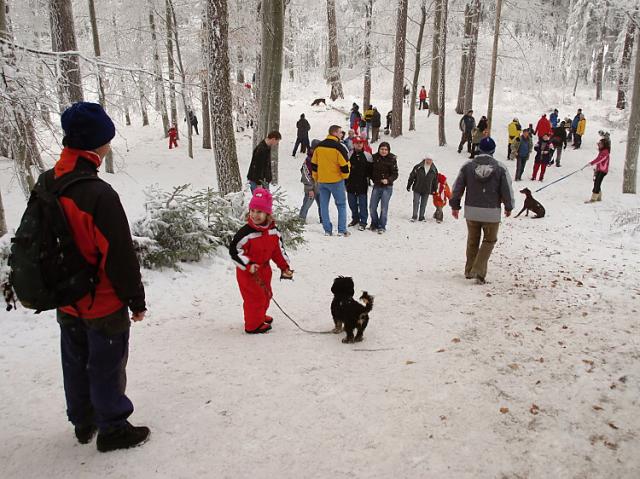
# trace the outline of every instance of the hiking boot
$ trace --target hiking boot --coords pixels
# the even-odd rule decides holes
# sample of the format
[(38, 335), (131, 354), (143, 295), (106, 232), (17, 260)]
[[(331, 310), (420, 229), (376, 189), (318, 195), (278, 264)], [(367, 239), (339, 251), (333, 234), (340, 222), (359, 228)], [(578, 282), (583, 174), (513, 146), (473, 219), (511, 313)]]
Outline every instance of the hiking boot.
[(332, 232), (326, 232), (325, 231), (324, 236), (332, 236)]
[(272, 317), (267, 315), (265, 318), (264, 323), (270, 325), (272, 324), (273, 320), (273, 318)]
[(475, 275), (475, 280), (476, 284), (482, 285), (487, 283), (485, 278), (480, 276), (481, 275)]
[(412, 218), (411, 217), (410, 222), (416, 222), (416, 218)]
[(125, 426), (116, 429), (106, 433), (99, 433), (96, 442), (98, 451), (103, 452), (107, 452), (120, 449), (125, 449), (137, 446), (142, 444), (148, 439), (150, 432), (149, 428), (144, 426), (134, 426), (127, 422)]
[(360, 231), (364, 231), (366, 229), (366, 225), (361, 224), (361, 225), (358, 226), (358, 230)]
[(592, 203), (598, 201), (598, 194), (596, 193), (592, 193), (591, 198), (583, 202), (587, 204), (589, 203)]
[(271, 330), (272, 328), (273, 327), (265, 322), (262, 324), (257, 328), (253, 330), (249, 330), (245, 329), (245, 333), (250, 334), (262, 334), (267, 332)]
[(384, 234), (386, 230), (384, 229), (379, 229), (378, 228), (377, 233), (380, 235)]
[(339, 231), (338, 236), (340, 237), (347, 237), (351, 235), (352, 234), (348, 231), (347, 231), (340, 233)]
[(359, 220), (352, 220), (348, 225), (348, 227), (351, 227), (357, 225), (359, 222)]
[(597, 194), (596, 202), (597, 201), (602, 201), (602, 192), (601, 192)]
[(93, 438), (97, 431), (97, 427), (93, 424), (89, 424), (85, 425), (75, 425), (75, 435), (77, 439), (80, 444), (88, 444)]

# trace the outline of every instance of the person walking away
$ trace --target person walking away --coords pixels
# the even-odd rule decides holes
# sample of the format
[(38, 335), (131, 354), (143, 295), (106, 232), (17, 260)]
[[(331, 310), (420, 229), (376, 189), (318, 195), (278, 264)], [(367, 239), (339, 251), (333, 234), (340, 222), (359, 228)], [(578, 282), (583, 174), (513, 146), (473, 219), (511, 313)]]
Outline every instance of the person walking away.
[(185, 122), (188, 119), (191, 132), (195, 130), (196, 135), (199, 135), (198, 126), (198, 121), (197, 117), (190, 107), (187, 113), (187, 118), (185, 118)]
[(488, 119), (483, 115), (478, 123), (477, 127), (472, 130), (472, 146), (471, 153), (469, 157), (470, 159), (474, 158), (478, 148), (479, 143), (484, 137), (488, 136)]
[(557, 109), (554, 109), (549, 118), (552, 128), (556, 128), (558, 126), (559, 118), (559, 113)]
[(437, 192), (433, 194), (433, 203), (435, 207), (435, 211), (433, 215), (437, 223), (442, 223), (444, 215), (443, 214), (443, 209), (446, 205), (448, 200), (450, 200), (452, 193), (448, 184), (446, 176), (438, 172), (437, 179), (438, 183), (438, 187)]
[(169, 141), (169, 149), (172, 149), (173, 147), (177, 148), (178, 147), (177, 138), (178, 132), (177, 127), (174, 123), (169, 129), (168, 131)]
[(61, 185), (80, 177), (91, 178), (66, 188), (59, 199), (70, 230), (79, 252), (89, 265), (95, 267), (96, 280), (94, 289), (74, 304), (58, 308), (56, 314), (61, 333), (61, 352), (65, 394), (68, 420), (74, 425), (76, 438), (82, 444), (89, 443), (97, 431), (97, 451), (104, 452), (141, 445), (149, 436), (149, 427), (131, 425), (127, 420), (134, 410), (133, 404), (125, 393), (127, 364), (131, 321), (138, 322), (144, 320), (146, 312), (145, 295), (139, 264), (134, 248), (127, 218), (118, 195), (108, 183), (98, 179), (98, 170), (110, 149), (110, 143), (116, 132), (113, 122), (98, 103), (78, 102), (66, 109), (61, 116), (61, 124), (64, 135), (62, 152), (54, 168), (43, 173), (38, 180), (39, 184)]
[(297, 151), (299, 145), (301, 153), (306, 153), (306, 151), (309, 147), (309, 136), (308, 134), (311, 128), (310, 123), (306, 120), (304, 112), (300, 117), (296, 124), (297, 131), (296, 142), (295, 142), (292, 156), (295, 158)]
[(579, 121), (582, 114), (582, 109), (578, 109), (576, 114), (571, 122), (571, 129), (570, 133), (569, 138), (573, 138), (573, 142), (572, 146), (576, 147), (575, 146), (575, 142), (576, 140), (575, 135), (576, 129), (577, 131)]
[(354, 141), (354, 150), (350, 157), (350, 172), (349, 176), (345, 181), (348, 203), (350, 209), (352, 214), (352, 221), (348, 224), (349, 227), (357, 225), (359, 230), (362, 231), (366, 228), (368, 219), (368, 193), (369, 179), (372, 173), (372, 155), (363, 149), (364, 143), (362, 138), (356, 138)]
[(511, 159), (512, 157), (511, 153), (513, 141), (517, 138), (519, 138), (522, 132), (522, 128), (519, 122), (517, 117), (514, 117), (512, 121), (508, 126), (508, 153), (507, 158)]
[(539, 120), (536, 126), (535, 132), (538, 136), (538, 139), (541, 140), (544, 135), (550, 136), (552, 132), (552, 128), (551, 123), (544, 113)]
[(426, 154), (422, 160), (414, 166), (409, 176), (407, 186), (407, 191), (413, 191), (413, 210), (411, 220), (412, 222), (419, 221), (425, 221), (425, 212), (429, 196), (437, 194), (437, 178), (438, 172), (433, 162), (432, 154)]
[(409, 97), (410, 91), (408, 85), (405, 84), (404, 87), (403, 92), (404, 98), (404, 102), (408, 104), (409, 102)]
[(368, 109), (364, 111), (364, 121), (367, 140), (371, 137), (371, 130), (372, 126), (371, 123), (374, 112), (373, 106), (369, 105)]
[[(371, 143), (376, 143), (379, 139), (379, 132), (381, 125), (381, 116), (378, 110), (374, 106), (373, 110), (373, 114), (371, 120), (371, 125), (372, 139)], [(369, 125), (369, 122), (366, 124)]]
[(574, 136), (574, 149), (580, 149), (582, 142), (582, 137), (584, 134), (586, 127), (586, 120), (584, 114), (581, 114), (578, 123)]
[(544, 134), (542, 138), (538, 142), (534, 148), (536, 153), (532, 177), (531, 180), (535, 181), (539, 170), (540, 170), (540, 174), (539, 181), (543, 181), (547, 166), (550, 164), (554, 149), (553, 144), (550, 140), (549, 134)]
[(333, 125), (329, 128), (328, 135), (314, 150), (312, 158), (312, 177), (319, 185), (321, 212), (323, 228), (326, 236), (332, 236), (332, 226), (328, 206), (332, 195), (338, 211), (338, 236), (349, 236), (350, 234), (347, 228), (347, 221), (345, 180), (349, 177), (350, 169), (347, 150), (338, 140), (342, 133), (341, 126)]
[(355, 134), (358, 135), (359, 133), (359, 128), (361, 117), (361, 115), (359, 111), (359, 106), (355, 103), (353, 103), (352, 108), (349, 119), (350, 121), (350, 129), (354, 130)]
[[(370, 201), (369, 210), (371, 218), (371, 230), (383, 235), (386, 231), (389, 202), (393, 192), (393, 183), (398, 177), (397, 157), (390, 152), (390, 146), (388, 142), (381, 142), (378, 148), (378, 152), (373, 155), (373, 161), (371, 179), (373, 183), (373, 188)], [(380, 214), (378, 214), (378, 206), (380, 203)]]
[(604, 178), (608, 173), (610, 158), (610, 140), (607, 135), (599, 140), (597, 145), (598, 149), (598, 156), (593, 160), (589, 164), (595, 167), (594, 170), (594, 184), (591, 198), (585, 202), (589, 203), (602, 200), (601, 184)]
[(461, 153), (463, 146), (466, 141), (467, 144), (467, 150), (470, 155), (471, 151), (472, 135), (473, 128), (477, 125), (473, 116), (473, 110), (469, 110), (461, 119), (459, 123), (459, 127), (462, 133), (460, 143), (458, 147), (458, 153)]
[(253, 151), (252, 157), (247, 176), (252, 194), (258, 186), (268, 189), (272, 180), (271, 159), (271, 148), (277, 145), (282, 138), (280, 133), (274, 130), (268, 133), (267, 137), (258, 144)]
[(419, 110), (426, 109), (428, 108), (427, 101), (427, 93), (424, 85), (422, 85), (419, 94)]
[(391, 127), (392, 123), (392, 110), (391, 110), (387, 113), (386, 117), (386, 121), (385, 132), (384, 130), (385, 135), (388, 135), (390, 132)]
[(497, 240), (501, 216), (501, 205), (504, 204), (505, 216), (510, 216), (514, 206), (514, 200), (510, 175), (505, 165), (494, 159), (495, 143), (492, 138), (488, 137), (482, 140), (479, 146), (479, 154), (472, 160), (468, 161), (462, 166), (454, 184), (450, 203), (453, 217), (458, 220), (462, 196), (465, 196), (465, 207), (464, 216), (466, 220), (468, 232), (466, 254), (465, 275), (466, 279), (475, 279), (477, 283), (482, 284), (486, 282), (489, 258)]
[(260, 334), (265, 333), (272, 329), (273, 317), (266, 315), (272, 296), (271, 282), (272, 272), (270, 261), (274, 261), (281, 272), (281, 279), (293, 279), (293, 273), (289, 265), (289, 259), (286, 253), (281, 235), (272, 216), (272, 196), (268, 189), (256, 188), (250, 201), (247, 222), (234, 236), (229, 247), (229, 252), (232, 259), (236, 264), (236, 277), (243, 301), (244, 321), (245, 334)]
[(516, 158), (516, 166), (515, 181), (521, 181), (523, 172), (524, 172), (526, 164), (529, 159), (530, 155), (533, 150), (533, 141), (529, 129), (525, 129), (519, 137), (514, 140), (511, 151), (512, 159)]
[(554, 151), (556, 152), (556, 156), (555, 163), (556, 167), (561, 167), (561, 162), (562, 154), (567, 145), (567, 141), (565, 123), (563, 120), (557, 127), (553, 128), (553, 131), (551, 139), (554, 146)]
[(319, 187), (316, 181), (313, 180), (312, 171), (312, 165), (311, 161), (314, 149), (321, 142), (315, 138), (311, 143), (310, 148), (308, 148), (306, 157), (301, 166), (301, 181), (304, 186), (304, 191), (303, 202), (299, 213), (299, 217), (306, 222), (308, 211), (313, 203), (316, 202), (318, 209), (318, 218), (322, 224), (322, 217), (320, 209), (319, 192)]

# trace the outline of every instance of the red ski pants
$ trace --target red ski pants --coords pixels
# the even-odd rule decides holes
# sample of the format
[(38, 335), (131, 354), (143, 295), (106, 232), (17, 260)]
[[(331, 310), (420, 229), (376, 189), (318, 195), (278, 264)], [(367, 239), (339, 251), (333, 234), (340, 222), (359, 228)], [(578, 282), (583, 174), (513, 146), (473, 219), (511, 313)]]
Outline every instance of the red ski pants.
[(542, 163), (536, 163), (538, 162), (534, 163), (533, 174), (532, 179), (535, 180), (537, 176), (538, 172), (539, 168), (540, 170), (540, 181), (544, 180), (544, 176), (546, 169), (547, 165)]
[(171, 137), (170, 135), (169, 140), (169, 149), (172, 149), (172, 147), (178, 147), (177, 139), (175, 137)]
[(271, 283), (272, 271), (268, 263), (259, 267), (255, 275), (251, 274), (248, 270), (242, 270), (236, 267), (236, 275), (239, 287), (243, 300), (243, 304), (245, 327), (245, 331), (253, 331), (262, 325), (266, 318), (266, 313), (269, 306), (272, 293), (270, 283)]

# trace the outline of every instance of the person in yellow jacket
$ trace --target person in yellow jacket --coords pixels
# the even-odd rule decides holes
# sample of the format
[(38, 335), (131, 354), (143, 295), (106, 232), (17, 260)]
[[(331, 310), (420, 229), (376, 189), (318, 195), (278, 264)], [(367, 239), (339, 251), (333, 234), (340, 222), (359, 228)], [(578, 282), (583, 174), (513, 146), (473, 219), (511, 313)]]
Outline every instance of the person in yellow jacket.
[(312, 168), (312, 177), (319, 185), (320, 206), (323, 228), (326, 236), (331, 236), (333, 227), (328, 209), (330, 197), (333, 196), (335, 204), (338, 210), (338, 236), (349, 236), (350, 234), (347, 229), (347, 210), (345, 180), (349, 177), (350, 167), (346, 146), (341, 143), (339, 139), (342, 135), (342, 127), (333, 124), (329, 129), (328, 136), (316, 146), (311, 160)]
[(511, 148), (513, 143), (516, 139), (520, 137), (522, 130), (521, 126), (517, 118), (514, 117), (512, 122), (508, 126), (508, 138), (509, 136), (508, 145), (508, 153), (507, 158), (511, 160)]
[(366, 130), (367, 140), (369, 140), (370, 136), (370, 131), (371, 133), (373, 115), (374, 115), (373, 105), (369, 105), (368, 109), (365, 110), (364, 115), (364, 120), (366, 123)]
[(574, 140), (573, 149), (579, 149), (581, 145), (582, 139), (582, 135), (583, 137), (586, 127), (586, 120), (584, 114), (580, 114), (580, 118), (574, 135)]

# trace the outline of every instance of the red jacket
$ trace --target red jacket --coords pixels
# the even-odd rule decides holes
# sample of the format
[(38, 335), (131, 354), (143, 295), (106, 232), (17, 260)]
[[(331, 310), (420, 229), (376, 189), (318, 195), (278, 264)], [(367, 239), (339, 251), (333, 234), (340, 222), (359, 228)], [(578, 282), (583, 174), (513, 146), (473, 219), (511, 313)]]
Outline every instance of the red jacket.
[(419, 99), (422, 100), (426, 99), (427, 97), (427, 93), (425, 89), (421, 89), (419, 93)]
[(552, 131), (552, 126), (550, 120), (545, 116), (546, 117), (541, 117), (537, 124), (536, 129), (536, 133), (540, 138), (545, 134), (551, 135)]
[[(146, 310), (144, 288), (142, 284), (139, 263), (134, 251), (127, 218), (116, 192), (105, 181), (88, 181), (78, 183), (69, 187), (60, 198), (61, 203), (73, 235), (74, 240), (84, 258), (91, 264), (99, 264), (98, 273), (99, 280), (93, 300), (89, 293), (76, 304), (77, 308), (70, 306), (60, 308), (63, 312), (85, 319), (101, 318), (117, 311), (127, 305), (133, 313)], [(43, 173), (52, 175), (57, 178), (73, 172), (96, 176), (102, 159), (94, 152), (64, 148), (53, 170)]]
[(175, 127), (171, 127), (168, 131), (168, 135), (172, 138), (175, 138), (177, 135), (177, 129)]
[(234, 237), (229, 247), (230, 254), (237, 267), (242, 271), (246, 271), (248, 266), (252, 264), (256, 264), (260, 266), (267, 265), (272, 259), (281, 271), (286, 271), (289, 267), (289, 260), (286, 253), (281, 235), (274, 222), (264, 225), (257, 225), (249, 218), (248, 223), (239, 230)]

